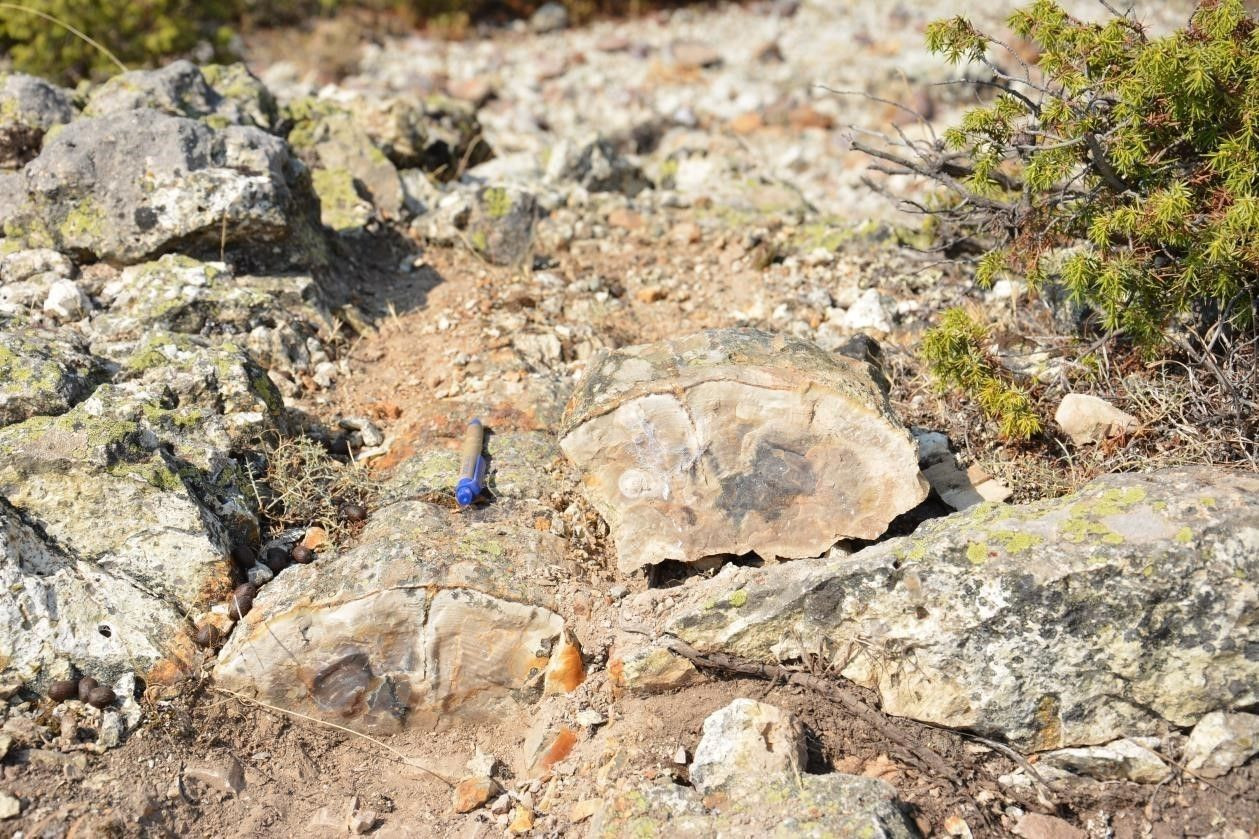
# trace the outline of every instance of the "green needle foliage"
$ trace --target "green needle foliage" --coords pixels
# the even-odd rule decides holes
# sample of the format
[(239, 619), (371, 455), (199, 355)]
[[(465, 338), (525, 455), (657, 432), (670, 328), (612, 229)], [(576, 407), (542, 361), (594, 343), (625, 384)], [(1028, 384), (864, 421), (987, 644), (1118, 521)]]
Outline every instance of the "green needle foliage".
[(918, 170), (939, 177), (953, 195), (940, 235), (967, 235), (984, 249), (977, 272), (980, 283), (989, 283), (1002, 270), (1025, 275), (1034, 286), (1060, 282), (1076, 300), (1099, 311), (1104, 329), (1126, 335), (1147, 351), (1157, 351), (1166, 339), (1166, 330), (1184, 316), (1195, 314), (1243, 328), (1253, 325), (1259, 276), (1259, 31), (1239, 0), (1201, 0), (1186, 29), (1151, 39), (1139, 23), (1125, 16), (1094, 24), (1073, 19), (1053, 0), (1037, 0), (1010, 17), (1011, 29), (1038, 48), (1037, 68), (1018, 76), (1007, 73), (985, 56), (997, 43), (960, 17), (932, 24), (927, 32), (929, 47), (953, 61), (983, 61), (992, 69), (1000, 92), (988, 106), (974, 109), (946, 134), (936, 160), (917, 161)]
[(1009, 376), (987, 349), (991, 338), (987, 328), (961, 308), (954, 308), (945, 312), (939, 325), (925, 335), (923, 345), (923, 353), (941, 389), (958, 388), (972, 395), (983, 412), (998, 422), (1002, 435), (1011, 438), (1027, 438), (1041, 431), (1040, 421), (1027, 394), (1011, 382)]

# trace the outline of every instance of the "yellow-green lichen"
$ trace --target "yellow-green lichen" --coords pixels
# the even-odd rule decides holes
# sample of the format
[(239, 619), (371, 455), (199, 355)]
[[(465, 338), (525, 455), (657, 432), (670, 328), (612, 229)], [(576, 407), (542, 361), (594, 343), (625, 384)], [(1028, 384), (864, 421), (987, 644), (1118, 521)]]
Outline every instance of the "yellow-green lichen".
[(335, 230), (342, 231), (362, 227), (370, 217), (371, 208), (360, 196), (353, 175), (346, 169), (315, 169), (312, 173), (313, 187), (320, 200), (322, 224)]
[(989, 552), (989, 548), (987, 544), (983, 542), (973, 542), (968, 544), (966, 554), (968, 561), (975, 565), (981, 565), (987, 561)]
[(102, 208), (89, 196), (72, 206), (58, 227), (58, 231), (63, 242), (71, 244), (83, 244), (85, 239), (97, 238), (101, 234), (106, 215)]
[(506, 189), (498, 187), (486, 189), (483, 195), (483, 201), (486, 213), (489, 218), (497, 219), (507, 216), (511, 211), (513, 204), (512, 198)]
[(729, 600), (731, 606), (735, 608), (740, 608), (746, 604), (748, 597), (746, 590), (740, 589), (731, 594)]
[(1173, 538), (1176, 542), (1184, 544), (1191, 542), (1193, 537), (1192, 530), (1186, 526), (1181, 528), (1174, 534)]
[(1000, 543), (1002, 548), (1009, 554), (1015, 555), (1027, 550), (1043, 542), (1043, 538), (1034, 534), (1020, 531), (1001, 530), (989, 533), (990, 538)]

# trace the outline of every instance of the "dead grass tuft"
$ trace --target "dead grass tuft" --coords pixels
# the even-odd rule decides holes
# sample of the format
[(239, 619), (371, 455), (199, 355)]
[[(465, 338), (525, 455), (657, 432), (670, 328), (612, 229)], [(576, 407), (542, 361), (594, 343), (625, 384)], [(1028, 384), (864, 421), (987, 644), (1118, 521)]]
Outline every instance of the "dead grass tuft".
[(359, 504), (371, 511), (376, 497), (376, 488), (366, 468), (361, 465), (343, 462), (334, 457), (316, 440), (303, 436), (281, 440), (269, 448), (263, 473), (254, 483), (259, 506), (274, 532), (296, 527), (321, 526), (327, 531), (334, 545), (341, 547), (360, 525), (343, 520), (340, 511), (343, 504)]

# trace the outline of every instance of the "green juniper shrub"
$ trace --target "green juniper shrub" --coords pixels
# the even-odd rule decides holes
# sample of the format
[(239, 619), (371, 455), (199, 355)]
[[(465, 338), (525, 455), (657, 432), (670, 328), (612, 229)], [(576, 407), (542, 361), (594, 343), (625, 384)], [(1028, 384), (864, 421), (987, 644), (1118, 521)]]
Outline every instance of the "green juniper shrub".
[[(988, 284), (1000, 270), (1018, 272), (1039, 286), (1051, 278), (1063, 282), (1074, 298), (1099, 310), (1105, 329), (1120, 332), (1147, 348), (1156, 349), (1175, 320), (1196, 310), (1215, 314), (1237, 326), (1253, 326), (1259, 269), (1259, 29), (1238, 0), (1202, 0), (1187, 27), (1161, 38), (1149, 38), (1141, 25), (1126, 16), (1091, 24), (1071, 18), (1054, 0), (1038, 0), (1010, 17), (1011, 29), (1038, 47), (1038, 72), (1020, 79), (997, 70), (998, 84), (1006, 89), (989, 105), (972, 110), (943, 137), (946, 144), (969, 159), (969, 172), (956, 183), (955, 198), (987, 198), (959, 220), (982, 238), (986, 252), (978, 263), (978, 281)], [(928, 46), (952, 60), (981, 60), (993, 42), (960, 17), (930, 25)]]
[(983, 412), (998, 423), (1002, 435), (1011, 438), (1027, 438), (1041, 431), (1040, 422), (1027, 393), (1013, 383), (1010, 376), (988, 350), (991, 338), (988, 328), (961, 308), (951, 308), (944, 313), (938, 326), (924, 336), (923, 353), (936, 378), (937, 385), (943, 389), (958, 388), (972, 395)]
[[(1106, 334), (1128, 342), (1150, 357), (1184, 345), (1175, 330), (1193, 323), (1247, 336), (1254, 330), (1259, 277), (1259, 25), (1247, 15), (1241, 0), (1200, 0), (1186, 27), (1156, 39), (1135, 19), (1118, 15), (1099, 23), (1073, 19), (1055, 0), (1036, 0), (1010, 16), (1010, 28), (1037, 50), (1033, 67), (1006, 44), (981, 32), (962, 16), (933, 23), (927, 30), (928, 47), (954, 62), (980, 63), (990, 75), (979, 84), (999, 92), (984, 105), (970, 110), (936, 142), (889, 148), (855, 147), (897, 167), (893, 173), (923, 176), (935, 181), (941, 193), (916, 208), (928, 216), (935, 240), (954, 254), (977, 254), (976, 279), (986, 287), (1001, 273), (1023, 276), (1037, 291), (1065, 294), (1077, 305), (1096, 314)], [(962, 382), (947, 370), (947, 347), (964, 347), (957, 317), (942, 323), (930, 341), (936, 375)], [(1021, 69), (1004, 70), (1002, 60)]]

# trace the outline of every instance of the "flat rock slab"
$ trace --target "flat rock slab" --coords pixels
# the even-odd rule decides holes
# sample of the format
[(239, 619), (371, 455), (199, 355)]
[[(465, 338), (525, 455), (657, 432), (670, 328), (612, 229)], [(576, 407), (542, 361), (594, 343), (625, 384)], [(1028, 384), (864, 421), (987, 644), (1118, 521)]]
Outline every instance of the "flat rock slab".
[[(774, 568), (727, 568), (711, 580), (691, 584), (662, 629), (702, 651), (718, 651), (768, 662), (822, 655), (842, 676), (879, 691), (886, 712), (951, 727), (964, 727), (1030, 751), (1107, 743), (1119, 736), (1151, 735), (1167, 724), (1188, 728), (1210, 711), (1244, 709), (1259, 700), (1259, 624), (1254, 620), (1259, 574), (1259, 476), (1210, 468), (1184, 468), (1099, 478), (1074, 495), (1010, 508), (988, 503), (925, 524), (912, 536), (893, 539), (841, 559), (801, 561)], [(626, 603), (623, 621), (650, 622), (648, 593)]]
[(265, 588), (222, 652), (214, 674), (218, 684), (274, 704), (366, 732), (389, 733), (413, 726), (431, 726), (447, 715), (480, 720), (493, 719), (542, 691), (544, 679), (554, 667), (566, 666), (564, 624), (544, 580), (547, 567), (563, 564), (563, 542), (557, 536), (513, 523), (525, 517), (508, 501), (463, 515), (429, 502), (404, 499), (374, 513), (355, 548), (340, 556), (321, 557), (312, 565), (289, 568)]
[(583, 473), (582, 491), (608, 522), (617, 546), (619, 571), (626, 573), (667, 560), (694, 561), (715, 555), (754, 552), (766, 558), (817, 557), (843, 538), (876, 539), (893, 518), (919, 504), (928, 491), (919, 474), (916, 444), (893, 414), (866, 363), (821, 350), (808, 342), (751, 329), (710, 330), (678, 340), (626, 348), (596, 357), (568, 405), (560, 447)]

